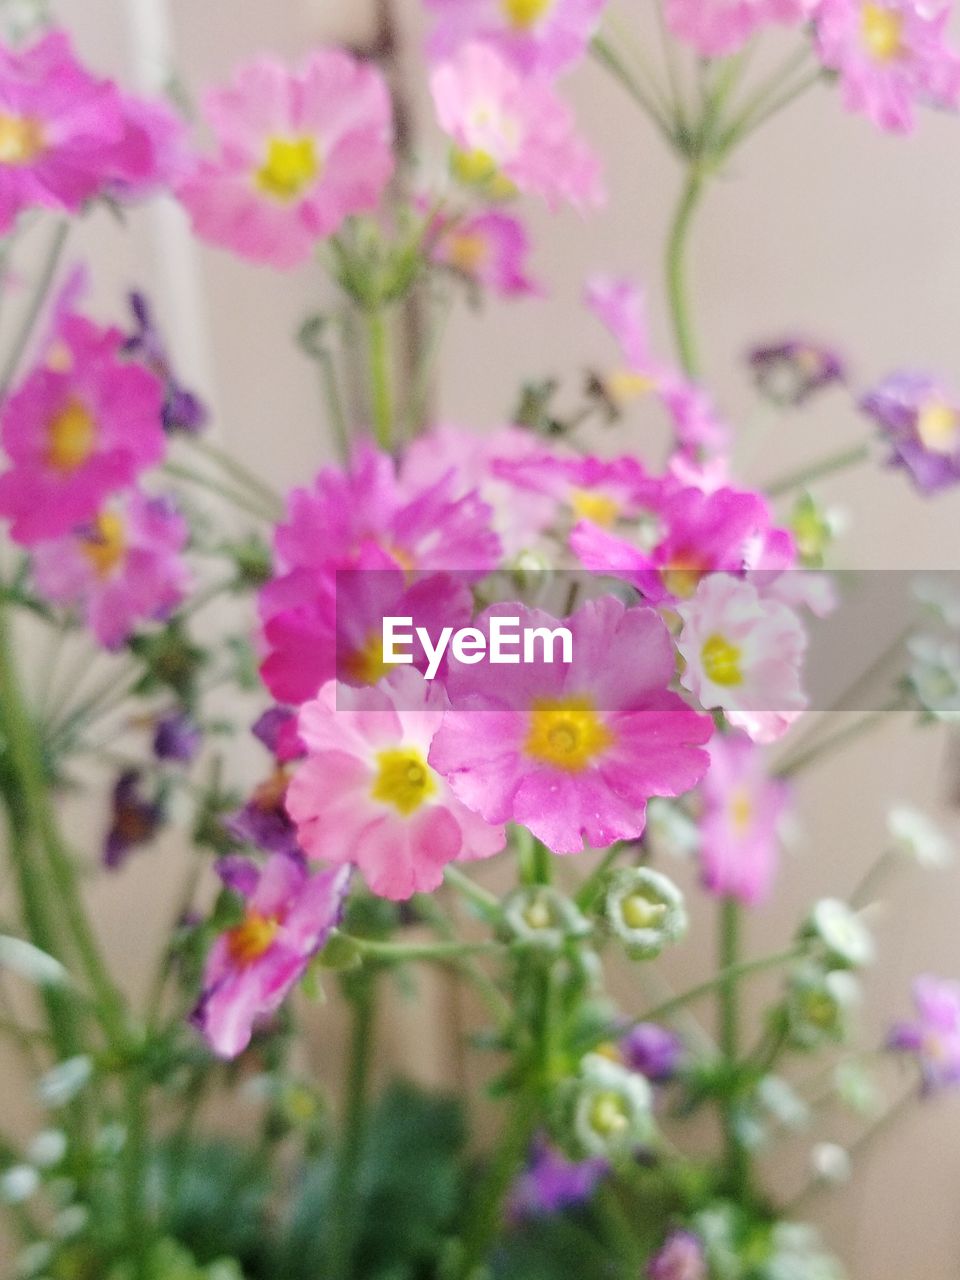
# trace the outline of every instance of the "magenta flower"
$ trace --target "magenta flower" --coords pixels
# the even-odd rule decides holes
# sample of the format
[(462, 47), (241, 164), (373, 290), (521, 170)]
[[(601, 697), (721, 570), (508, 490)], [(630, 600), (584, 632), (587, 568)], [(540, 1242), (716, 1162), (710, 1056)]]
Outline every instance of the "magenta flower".
[(0, 45), (0, 235), (7, 235), (21, 210), (38, 207), (74, 212), (131, 164), (125, 144), (126, 124), (120, 93), (110, 81), (95, 78), (76, 61), (66, 33), (54, 30), (23, 50)]
[(648, 1280), (707, 1280), (709, 1275), (705, 1248), (699, 1236), (684, 1230), (676, 1230), (670, 1234), (662, 1247), (651, 1260), (646, 1273)]
[(108, 194), (119, 200), (128, 202), (144, 198), (176, 185), (192, 168), (193, 158), (188, 146), (186, 126), (182, 118), (167, 103), (123, 95), (120, 101), (125, 131), (119, 148), (121, 161), (107, 188)]
[(619, 1051), (625, 1065), (653, 1083), (665, 1084), (674, 1078), (686, 1055), (683, 1041), (672, 1031), (656, 1023), (642, 1022), (632, 1027), (619, 1042)]
[(701, 56), (709, 58), (725, 56), (741, 48), (759, 30), (773, 24), (799, 24), (809, 7), (807, 0), (666, 0), (666, 18), (671, 30), (680, 39), (692, 46)]
[(754, 742), (769, 743), (782, 736), (808, 705), (800, 679), (807, 641), (806, 632), (792, 608), (761, 593), (753, 582), (716, 572), (703, 579), (693, 597), (675, 606), (683, 625), (677, 647), (685, 663), (681, 681), (705, 710), (722, 709), (729, 723), (744, 730)]
[(473, 42), (461, 48), (453, 58), (436, 66), (430, 79), (440, 126), (454, 141), (453, 171), (464, 181), (505, 195), (515, 189), (541, 195), (553, 209), (566, 200), (580, 209), (601, 204), (604, 198), (598, 160), (576, 132), (572, 113), (543, 76), (522, 76), (491, 47)]
[(220, 144), (216, 155), (199, 159), (194, 172), (179, 185), (178, 192), (200, 236), (253, 261), (288, 269), (308, 261), (319, 241), (333, 235), (347, 217), (375, 209), (393, 172), (391, 103), (384, 79), (374, 67), (359, 62), (341, 50), (322, 49), (312, 53), (299, 71), (292, 71), (274, 59), (263, 57), (239, 67), (230, 86), (207, 93), (203, 111)]
[(449, 268), (474, 285), (489, 289), (493, 293), (507, 299), (540, 294), (544, 290), (528, 276), (527, 261), (531, 248), (528, 234), (522, 222), (514, 216), (497, 209), (491, 209), (467, 217), (450, 225), (440, 224), (437, 231), (431, 236), (429, 252), (432, 261)]
[(900, 372), (889, 377), (862, 398), (861, 407), (878, 425), (891, 447), (890, 464), (907, 470), (920, 492), (931, 494), (960, 482), (960, 395), (933, 377), (919, 372)]
[(542, 1136), (535, 1139), (527, 1166), (514, 1183), (508, 1199), (508, 1214), (513, 1220), (541, 1216), (551, 1216), (569, 1208), (589, 1201), (597, 1187), (610, 1170), (609, 1162), (601, 1157), (591, 1157), (580, 1161), (572, 1160)]
[(430, 56), (442, 59), (454, 54), (463, 44), (476, 40), (491, 44), (524, 74), (544, 72), (552, 76), (582, 58), (607, 0), (427, 0), (427, 5), (437, 16), (429, 47)]
[(914, 1055), (922, 1068), (925, 1093), (929, 1094), (941, 1088), (960, 1084), (960, 984), (925, 975), (917, 978), (912, 989), (918, 1017), (912, 1022), (902, 1022), (895, 1025), (888, 1039), (889, 1048)]
[(119, 358), (122, 336), (117, 330), (102, 330), (78, 315), (64, 319), (45, 366), (37, 367), (6, 402), (0, 423), (0, 437), (13, 466), (0, 477), (0, 515), (12, 519), (12, 538), (26, 545), (56, 537), (95, 517), (105, 496), (131, 483), (142, 470), (161, 461), (166, 447), (161, 422), (163, 393), (160, 381), (144, 369)]
[(357, 690), (330, 682), (300, 711), (299, 730), (308, 756), (295, 772), (287, 794), (287, 809), (297, 828), (300, 844), (308, 855), (328, 862), (357, 864), (372, 892), (395, 901), (438, 888), (449, 861), (490, 857), (506, 845), (503, 825), (489, 823), (461, 802), (427, 757), (448, 703), (442, 684), (428, 684), (415, 670), (400, 669), (378, 687)]
[(705, 888), (718, 896), (734, 898), (747, 905), (757, 905), (768, 898), (776, 873), (780, 847), (780, 831), (792, 797), (788, 783), (770, 777), (763, 752), (743, 734), (715, 735), (710, 745), (710, 768), (700, 787), (703, 806), (700, 819), (702, 877)]
[(960, 96), (960, 57), (945, 43), (951, 6), (922, 0), (819, 0), (814, 11), (817, 53), (827, 68), (839, 72), (845, 108), (866, 115), (879, 127), (890, 132), (908, 133), (914, 128), (916, 103), (956, 107)]
[(641, 521), (654, 515), (662, 498), (662, 483), (647, 473), (641, 463), (628, 454), (608, 461), (589, 455), (568, 454), (542, 448), (515, 459), (500, 459), (493, 464), (496, 474), (522, 491), (549, 496), (557, 513), (565, 516), (570, 523), (585, 521), (602, 528), (609, 528), (623, 521)]
[[(446, 682), (452, 705), (433, 744), (429, 763), (447, 778), (456, 796), (491, 822), (519, 821), (557, 853), (580, 852), (586, 843), (600, 849), (619, 839), (636, 839), (644, 830), (646, 801), (653, 795), (675, 796), (691, 789), (702, 776), (709, 758), (699, 747), (711, 737), (712, 721), (696, 714), (669, 686), (675, 670), (675, 652), (665, 626), (651, 609), (629, 609), (610, 596), (586, 604), (565, 622), (572, 636), (572, 661), (499, 666), (451, 664)], [(494, 606), (480, 615), (475, 626), (487, 633), (495, 616), (519, 617), (521, 628), (556, 627), (555, 619), (514, 604)]]
[(806, 338), (792, 337), (782, 341), (760, 346), (750, 351), (748, 359), (759, 390), (770, 400), (779, 405), (798, 407), (804, 404), (820, 391), (831, 385), (846, 380), (845, 360), (834, 349)]
[(620, 345), (627, 368), (607, 376), (606, 388), (616, 401), (625, 401), (646, 393), (654, 394), (661, 402), (673, 425), (678, 446), (694, 454), (717, 454), (727, 452), (731, 442), (730, 428), (721, 420), (708, 394), (675, 368), (655, 357), (650, 345), (644, 293), (627, 279), (596, 276), (587, 281), (585, 296), (587, 305)]
[(248, 1046), (255, 1023), (275, 1013), (339, 922), (351, 875), (347, 868), (328, 869), (311, 876), (301, 860), (277, 853), (262, 868), (234, 859), (225, 871), (228, 885), (246, 899), (244, 921), (216, 939), (206, 962), (202, 997), (192, 1018), (215, 1053), (224, 1058), (234, 1058)]
[(95, 637), (107, 649), (118, 649), (141, 624), (166, 619), (183, 599), (190, 584), (190, 575), (182, 556), (189, 534), (186, 521), (169, 499), (148, 496), (133, 489), (102, 508), (92, 520), (63, 537), (39, 543), (33, 547), (33, 572), (39, 593), (54, 603), (79, 607)]

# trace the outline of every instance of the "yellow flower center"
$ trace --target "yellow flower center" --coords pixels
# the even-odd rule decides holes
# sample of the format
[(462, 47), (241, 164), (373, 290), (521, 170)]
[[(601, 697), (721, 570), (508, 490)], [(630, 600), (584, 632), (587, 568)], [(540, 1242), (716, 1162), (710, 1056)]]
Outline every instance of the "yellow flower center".
[(452, 234), (449, 241), (448, 258), (451, 265), (469, 277), (475, 277), (483, 265), (487, 255), (487, 243), (481, 234), (467, 232), (461, 232)]
[(867, 50), (871, 57), (880, 62), (892, 61), (900, 55), (903, 49), (902, 33), (903, 23), (903, 16), (879, 4), (868, 2), (863, 5), (862, 14), (862, 37)]
[(321, 171), (322, 166), (314, 138), (309, 137), (293, 138), (277, 136), (268, 141), (266, 161), (256, 174), (256, 181), (259, 188), (267, 194), (287, 203), (297, 198), (315, 181)]
[(622, 1097), (613, 1091), (599, 1093), (593, 1101), (590, 1109), (589, 1120), (591, 1127), (598, 1133), (606, 1137), (613, 1137), (622, 1132), (629, 1125), (629, 1120)]
[(629, 928), (638, 930), (643, 929), (655, 928), (660, 925), (667, 913), (667, 908), (664, 904), (652, 902), (640, 893), (633, 893), (622, 902), (622, 916), (625, 923)]
[(394, 669), (393, 665), (384, 662), (382, 634), (378, 632), (372, 632), (361, 648), (348, 656), (343, 665), (346, 676), (355, 683), (373, 685)]
[(605, 383), (605, 389), (610, 397), (619, 405), (624, 405), (646, 394), (655, 389), (657, 381), (649, 375), (626, 369), (612, 371), (607, 377)]
[(410, 816), (438, 790), (434, 773), (419, 750), (412, 747), (401, 747), (384, 750), (377, 755), (377, 772), (372, 785), (370, 794), (373, 799), (392, 806), (404, 817)]
[(551, 6), (552, 0), (501, 0), (502, 9), (506, 18), (515, 29), (522, 31), (528, 30), (536, 24), (547, 12)]
[(736, 836), (740, 838), (745, 836), (751, 825), (753, 817), (753, 805), (750, 795), (745, 787), (739, 787), (734, 789), (729, 799), (729, 811), (730, 821)]
[(932, 452), (940, 454), (950, 454), (956, 449), (960, 416), (954, 408), (944, 403), (932, 402), (921, 410), (917, 422), (917, 433), (922, 444)]
[(736, 686), (742, 683), (743, 677), (740, 664), (742, 655), (740, 649), (733, 645), (722, 636), (715, 633), (706, 639), (701, 652), (701, 659), (704, 671), (711, 682), (726, 687)]
[(4, 113), (0, 113), (0, 164), (15, 166), (28, 164), (43, 150), (45, 143), (41, 123), (33, 119)]
[(661, 569), (661, 579), (666, 590), (679, 599), (686, 599), (694, 594), (705, 573), (703, 565), (697, 558), (678, 554), (671, 565)]
[(556, 700), (538, 700), (532, 709), (525, 747), (527, 755), (568, 772), (582, 772), (613, 742), (613, 736), (588, 699), (583, 696)]
[(122, 560), (126, 549), (125, 528), (121, 517), (114, 512), (106, 511), (101, 513), (95, 518), (93, 531), (84, 537), (82, 549), (100, 577), (105, 578), (113, 571)]
[(602, 527), (611, 527), (620, 515), (620, 506), (614, 499), (602, 493), (577, 488), (571, 493), (570, 502), (574, 515), (578, 518), (587, 520)]
[(240, 925), (229, 931), (227, 935), (227, 946), (230, 957), (234, 964), (240, 967), (245, 967), (260, 959), (272, 946), (280, 926), (279, 918), (272, 916), (268, 917), (251, 910)]
[(450, 163), (452, 173), (457, 180), (468, 186), (481, 188), (486, 197), (493, 200), (507, 200), (516, 195), (517, 189), (514, 183), (501, 172), (494, 157), (483, 148), (475, 148), (467, 151), (456, 148), (452, 151)]
[(48, 445), (46, 459), (51, 466), (60, 471), (69, 472), (76, 470), (89, 458), (94, 449), (97, 431), (96, 424), (88, 409), (77, 400), (72, 400), (50, 421), (48, 429)]

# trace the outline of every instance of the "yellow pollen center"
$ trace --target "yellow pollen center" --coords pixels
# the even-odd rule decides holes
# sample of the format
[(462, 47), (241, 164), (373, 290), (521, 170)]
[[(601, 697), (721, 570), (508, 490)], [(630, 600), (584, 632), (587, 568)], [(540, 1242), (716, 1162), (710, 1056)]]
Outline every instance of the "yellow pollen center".
[(531, 713), (525, 749), (527, 755), (568, 772), (580, 772), (586, 768), (613, 743), (613, 736), (587, 698), (574, 697), (560, 700), (537, 700)]
[(729, 814), (732, 827), (736, 836), (741, 838), (745, 836), (751, 825), (753, 817), (753, 805), (749, 794), (743, 786), (734, 790), (729, 799)]
[(501, 0), (502, 8), (507, 19), (514, 28), (521, 31), (529, 30), (544, 16), (551, 6), (552, 0)]
[(487, 151), (481, 148), (466, 150), (455, 148), (452, 153), (450, 162), (452, 174), (460, 182), (468, 186), (481, 188), (485, 196), (492, 200), (507, 200), (513, 197), (517, 190), (515, 184), (501, 172), (495, 158)]
[(584, 519), (602, 527), (612, 527), (620, 515), (620, 506), (613, 498), (602, 493), (580, 489), (572, 491), (570, 499), (572, 510), (577, 518)]
[(862, 7), (862, 37), (868, 53), (876, 60), (882, 62), (892, 61), (900, 55), (903, 49), (902, 33), (903, 23), (902, 15), (888, 9), (880, 4), (867, 2)]
[(655, 928), (660, 925), (667, 913), (667, 908), (664, 904), (651, 902), (640, 893), (634, 893), (625, 899), (622, 904), (622, 912), (623, 920), (630, 929), (646, 929)]
[(87, 461), (94, 449), (96, 437), (96, 423), (87, 408), (80, 401), (72, 400), (49, 422), (48, 435), (47, 462), (56, 469), (65, 472), (74, 471)]
[(43, 150), (45, 143), (41, 124), (37, 120), (4, 113), (0, 113), (0, 164), (15, 166), (28, 164)]
[(245, 967), (260, 959), (272, 946), (281, 923), (278, 918), (264, 916), (252, 910), (240, 925), (227, 933), (227, 946), (231, 960), (239, 967)]
[(377, 755), (377, 772), (372, 785), (370, 794), (373, 799), (392, 806), (405, 818), (418, 810), (437, 790), (435, 775), (418, 749), (410, 747), (385, 749)]
[(626, 369), (614, 371), (607, 376), (605, 383), (605, 388), (608, 394), (617, 404), (622, 405), (639, 398), (655, 389), (656, 385), (655, 379), (649, 375)]
[(384, 662), (382, 637), (379, 632), (373, 632), (360, 649), (349, 655), (343, 664), (345, 673), (348, 678), (358, 684), (375, 684), (387, 674), (395, 668), (391, 665)]
[(467, 232), (461, 232), (452, 234), (449, 243), (448, 258), (451, 265), (469, 277), (476, 276), (484, 264), (487, 254), (487, 243), (481, 234)]
[(944, 403), (932, 402), (921, 410), (917, 420), (917, 433), (922, 444), (932, 452), (945, 455), (954, 452), (957, 444), (958, 430), (960, 426), (960, 414), (952, 407)]
[(686, 599), (694, 594), (705, 572), (703, 565), (695, 559), (678, 555), (670, 566), (661, 569), (661, 579), (666, 590), (679, 599)]
[(598, 1133), (604, 1136), (611, 1137), (623, 1132), (629, 1122), (623, 1101), (619, 1094), (610, 1091), (599, 1094), (591, 1105), (589, 1118), (591, 1127)]
[(314, 139), (310, 137), (292, 138), (277, 136), (268, 141), (266, 161), (256, 174), (256, 182), (261, 190), (279, 200), (287, 202), (296, 199), (316, 180), (322, 168)]
[(701, 652), (701, 659), (704, 671), (711, 682), (726, 687), (736, 686), (742, 683), (743, 677), (741, 667), (741, 650), (733, 645), (722, 636), (715, 633), (706, 639)]
[(100, 513), (93, 522), (93, 531), (84, 537), (82, 549), (100, 577), (105, 578), (113, 571), (122, 560), (126, 549), (125, 528), (122, 518), (114, 512), (106, 511)]

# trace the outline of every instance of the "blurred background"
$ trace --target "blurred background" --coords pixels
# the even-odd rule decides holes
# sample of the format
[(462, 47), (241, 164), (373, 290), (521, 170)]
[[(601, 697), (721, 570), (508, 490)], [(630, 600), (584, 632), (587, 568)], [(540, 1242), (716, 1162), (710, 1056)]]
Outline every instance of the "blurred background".
[[(861, 119), (844, 116), (837, 95), (817, 89), (746, 144), (707, 198), (693, 242), (694, 313), (710, 387), (734, 425), (756, 418), (743, 356), (752, 343), (797, 332), (831, 342), (847, 354), (858, 386), (903, 365), (932, 369), (957, 382), (960, 321), (960, 175), (957, 121), (925, 114), (919, 135), (908, 143), (880, 135)], [(305, 481), (333, 453), (313, 368), (293, 342), (302, 319), (323, 304), (323, 273), (275, 274), (192, 244), (178, 209), (165, 206), (134, 213), (125, 236), (100, 213), (71, 242), (91, 266), (95, 312), (117, 319), (133, 284), (151, 293), (186, 383), (199, 387), (213, 408), (216, 436), (278, 488)], [(586, 368), (610, 365), (612, 346), (581, 306), (582, 281), (595, 270), (629, 273), (648, 287), (653, 335), (662, 354), (670, 352), (662, 285), (662, 249), (680, 177), (676, 162), (617, 86), (589, 62), (567, 82), (582, 127), (604, 159), (610, 200), (606, 211), (586, 219), (528, 208), (536, 244), (534, 267), (550, 296), (456, 315), (444, 349), (436, 401), (437, 418), (483, 431), (505, 421), (523, 379), (562, 373), (574, 388)], [(779, 948), (812, 897), (848, 893), (883, 846), (888, 804), (909, 798), (958, 833), (953, 804), (960, 793), (960, 757), (941, 730), (917, 735), (905, 715), (891, 714), (882, 729), (805, 775), (800, 783), (799, 828), (772, 905), (749, 919), (749, 946), (758, 954)], [(377, 0), (88, 0), (59, 7), (86, 61), (132, 86), (157, 90), (175, 72), (189, 100), (254, 52), (269, 50), (293, 60), (312, 44), (337, 41), (369, 49), (383, 17)], [(858, 1280), (940, 1280), (960, 1274), (960, 1097), (930, 1103), (864, 1151), (853, 1186), (813, 1201), (810, 1210)], [(872, 466), (819, 485), (818, 494), (845, 507), (850, 521), (835, 558), (842, 568), (960, 568), (960, 494), (922, 500), (900, 475)], [(885, 914), (874, 919), (881, 947), (865, 1015), (880, 1037), (885, 1020), (908, 1009), (910, 980), (920, 971), (960, 978), (960, 869), (897, 879)], [(170, 835), (115, 876), (90, 885), (116, 971), (128, 974), (131, 993), (137, 994), (170, 923), (176, 889), (190, 854)], [(406, 1072), (427, 1085), (481, 1085), (480, 1068), (457, 1044), (475, 1012), (443, 981), (425, 976), (414, 1001), (399, 998), (382, 1015), (380, 1073)], [(846, 396), (830, 394), (809, 410), (752, 427), (741, 461), (741, 478), (760, 483), (863, 436)], [(394, 0), (398, 87), (410, 105), (416, 148), (437, 164), (442, 153), (426, 101), (420, 0)], [(712, 912), (680, 868), (696, 904), (690, 937), (665, 963), (676, 984), (702, 979), (712, 962)], [(341, 1036), (338, 1010), (329, 1006), (311, 1011), (310, 1065), (336, 1089)], [(605, 450), (646, 452), (661, 442), (649, 424), (628, 417), (600, 441)], [(31, 1107), (11, 1062), (1, 1062), (4, 1105), (29, 1132)], [(774, 1181), (795, 1187), (810, 1144), (798, 1139), (772, 1164)], [(645, 37), (651, 3), (613, 0), (613, 7)], [(102, 808), (75, 815), (95, 847), (107, 818)], [(842, 1140), (847, 1130), (829, 1118), (820, 1137)], [(624, 1002), (639, 1011), (641, 997), (624, 985)], [(237, 1111), (210, 1124), (243, 1125)]]

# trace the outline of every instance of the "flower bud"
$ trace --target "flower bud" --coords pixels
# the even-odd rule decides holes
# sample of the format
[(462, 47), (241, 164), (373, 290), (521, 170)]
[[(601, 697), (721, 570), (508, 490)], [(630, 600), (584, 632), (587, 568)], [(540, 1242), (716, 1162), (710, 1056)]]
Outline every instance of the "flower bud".
[(653, 1139), (652, 1092), (647, 1080), (601, 1054), (589, 1054), (582, 1061), (578, 1077), (570, 1082), (565, 1092), (566, 1114), (574, 1153), (583, 1158), (595, 1156), (612, 1160), (631, 1157), (638, 1147), (649, 1144)]
[(550, 886), (535, 886), (516, 890), (503, 903), (503, 925), (510, 939), (546, 951), (559, 951), (569, 940), (582, 937), (590, 932), (590, 925), (575, 904)]
[(846, 1038), (851, 1013), (859, 1001), (859, 986), (853, 975), (845, 971), (826, 972), (813, 965), (796, 970), (792, 977), (786, 1004), (787, 1025), (790, 1041), (796, 1048), (810, 1050), (826, 1044), (842, 1042)]
[(668, 943), (677, 942), (687, 930), (688, 918), (681, 892), (666, 876), (645, 867), (619, 869), (610, 879), (605, 898), (605, 914), (608, 925), (633, 959), (641, 960), (656, 957)]
[(873, 940), (860, 916), (845, 903), (837, 899), (823, 899), (816, 904), (803, 931), (803, 936), (819, 941), (825, 949), (828, 965), (837, 968), (859, 969), (869, 964), (874, 956)]

